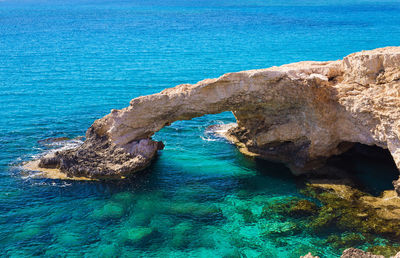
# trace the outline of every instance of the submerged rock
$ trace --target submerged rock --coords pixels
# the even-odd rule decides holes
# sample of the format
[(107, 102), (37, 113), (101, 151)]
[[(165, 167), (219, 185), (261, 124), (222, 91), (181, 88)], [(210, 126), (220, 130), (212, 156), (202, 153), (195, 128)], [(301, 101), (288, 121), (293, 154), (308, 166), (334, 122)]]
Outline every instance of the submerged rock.
[(331, 235), (327, 238), (326, 243), (327, 244), (331, 245), (335, 250), (340, 250), (342, 251), (347, 248), (361, 245), (366, 242), (366, 238), (362, 235), (357, 233), (347, 233), (349, 234), (341, 235)]
[(179, 215), (188, 215), (201, 217), (206, 216), (213, 216), (220, 215), (221, 211), (219, 208), (214, 205), (209, 205), (200, 203), (192, 202), (173, 202), (168, 208), (166, 212), (170, 214)]
[(82, 245), (83, 240), (82, 240), (80, 235), (76, 233), (72, 232), (63, 232), (57, 237), (57, 241), (64, 246), (77, 246)]
[(191, 239), (190, 238), (189, 234), (193, 227), (192, 223), (185, 221), (178, 224), (174, 227), (172, 228), (171, 232), (173, 236), (172, 235), (171, 243), (174, 248), (184, 248), (189, 244)]
[(302, 62), (264, 69), (246, 71), (226, 74), (216, 79), (206, 79), (193, 85), (183, 84), (152, 95), (139, 97), (132, 100), (129, 107), (119, 110), (112, 110), (110, 114), (94, 122), (87, 132), (85, 143), (76, 149), (61, 151), (50, 157), (44, 157), (40, 163), (41, 168), (54, 167), (70, 176), (84, 176), (92, 178), (122, 178), (146, 167), (159, 150), (163, 148), (162, 143), (151, 140), (151, 136), (162, 128), (178, 120), (186, 120), (203, 115), (232, 111), (237, 120), (237, 125), (228, 130), (226, 136), (244, 152), (267, 159), (276, 160), (287, 163), (296, 175), (320, 167), (327, 157), (344, 152), (355, 142), (389, 149), (398, 168), (400, 165), (400, 80), (400, 47), (388, 47), (351, 54), (342, 60), (326, 62)]
[(272, 202), (264, 206), (261, 216), (264, 217), (273, 217), (276, 215), (280, 215), (294, 217), (305, 217), (313, 215), (318, 213), (319, 207), (314, 203), (308, 200), (304, 199), (289, 197)]
[(301, 229), (296, 223), (292, 222), (284, 222), (280, 223), (272, 223), (267, 225), (266, 230), (263, 234), (269, 237), (274, 237), (281, 236), (279, 237), (289, 236), (297, 234), (301, 231)]
[[(387, 245), (383, 246), (384, 245), (377, 245), (379, 246), (374, 246), (367, 249), (367, 251), (372, 253), (374, 254), (381, 255), (385, 257), (393, 257), (393, 256), (397, 258), (400, 257), (400, 247), (399, 245), (395, 246), (391, 245)], [(397, 254), (399, 255), (396, 255)]]
[(308, 200), (299, 200), (294, 206), (289, 209), (289, 214), (292, 216), (298, 217), (307, 216), (313, 215), (318, 212), (318, 208), (316, 204)]
[(244, 209), (239, 209), (238, 211), (242, 216), (245, 222), (248, 223), (255, 223), (257, 220), (257, 218), (250, 209), (246, 208)]
[(134, 242), (132, 243), (138, 242), (144, 240), (148, 237), (153, 233), (153, 229), (146, 227), (136, 227), (138, 228), (134, 228), (123, 231), (121, 235), (122, 235), (123, 240), (125, 241)]
[(15, 241), (18, 241), (30, 239), (36, 237), (42, 233), (43, 233), (42, 228), (38, 225), (37, 224), (28, 222), (21, 227), (21, 229), (16, 232), (15, 232), (13, 236)]
[(96, 218), (101, 219), (115, 219), (120, 218), (125, 214), (125, 210), (123, 206), (123, 205), (114, 202), (110, 202), (106, 204), (100, 209), (98, 209), (93, 212), (93, 216)]
[(108, 244), (102, 244), (95, 252), (94, 256), (99, 257), (105, 257), (116, 258), (121, 256), (120, 254), (121, 250), (120, 246), (116, 243), (112, 243)]
[(395, 215), (400, 207), (399, 203), (399, 198), (392, 192), (392, 198), (387, 198), (388, 193), (384, 193), (381, 197), (374, 197), (357, 189), (346, 180), (328, 180), (312, 180), (302, 192), (304, 194), (319, 200), (322, 205), (315, 217), (308, 223), (308, 228), (315, 232), (329, 231), (333, 228), (337, 228), (344, 231), (357, 232), (380, 235), (392, 239), (398, 239), (400, 236), (400, 217)]

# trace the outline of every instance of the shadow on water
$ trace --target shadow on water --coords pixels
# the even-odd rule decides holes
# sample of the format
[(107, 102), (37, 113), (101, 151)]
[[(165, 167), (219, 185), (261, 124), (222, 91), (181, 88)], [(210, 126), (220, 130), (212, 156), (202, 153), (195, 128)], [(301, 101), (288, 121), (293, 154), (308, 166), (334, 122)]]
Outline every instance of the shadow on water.
[(297, 195), (298, 191), (298, 182), (300, 178), (293, 175), (290, 170), (284, 163), (274, 162), (257, 158), (246, 156), (241, 153), (236, 149), (234, 164), (246, 170), (253, 171), (247, 175), (249, 176), (238, 177), (236, 180), (238, 181), (235, 191), (245, 191), (250, 195), (263, 193), (269, 195), (277, 196), (282, 195)]
[(294, 177), (292, 173), (288, 167), (282, 163), (277, 162), (273, 162), (260, 159), (255, 159), (255, 163), (256, 167), (260, 174), (270, 176), (268, 177), (278, 178), (284, 180), (293, 181)]
[[(350, 149), (343, 154), (331, 157), (327, 160), (326, 167), (332, 167), (344, 173), (336, 176), (350, 178), (361, 190), (378, 197), (383, 191), (393, 189), (393, 181), (398, 179), (399, 172), (389, 151), (376, 146), (369, 146), (357, 143)], [(248, 187), (266, 187), (265, 182), (263, 185), (263, 180), (271, 180), (278, 184), (282, 184), (282, 187), (294, 185), (298, 188), (303, 188), (305, 181), (309, 176), (294, 176), (290, 170), (285, 164), (277, 162), (273, 162), (257, 158), (251, 158), (243, 155), (237, 150), (237, 159), (235, 162), (242, 166), (256, 171), (258, 175), (241, 180), (247, 182), (243, 184)], [(323, 178), (328, 177), (330, 179), (331, 175), (322, 175)]]

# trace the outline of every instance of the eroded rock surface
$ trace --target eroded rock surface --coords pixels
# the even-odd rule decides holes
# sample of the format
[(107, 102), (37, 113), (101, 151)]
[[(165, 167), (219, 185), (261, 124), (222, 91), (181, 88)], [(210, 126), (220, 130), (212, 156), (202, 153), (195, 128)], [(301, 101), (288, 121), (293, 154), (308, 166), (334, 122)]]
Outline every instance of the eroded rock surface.
[(341, 258), (386, 258), (384, 257), (396, 258), (400, 257), (400, 252), (396, 254), (393, 256), (389, 256), (379, 255), (368, 252), (363, 251), (359, 249), (353, 248), (348, 248), (342, 253)]
[(371, 253), (363, 251), (359, 249), (353, 248), (349, 248), (345, 250), (341, 256), (341, 258), (356, 258), (354, 257), (363, 258), (385, 258), (384, 256), (380, 255), (375, 255)]
[(162, 142), (157, 142), (150, 139), (143, 139), (131, 142), (122, 146), (119, 146), (109, 141), (107, 137), (100, 137), (99, 135), (90, 133), (90, 128), (87, 133), (87, 139), (82, 145), (75, 149), (71, 149), (49, 154), (41, 158), (38, 167), (41, 168), (56, 168), (70, 177), (108, 178), (119, 178), (127, 176), (132, 172), (144, 169), (156, 154), (157, 150), (161, 150), (164, 146)]
[(310, 251), (309, 253), (303, 256), (300, 256), (300, 258), (320, 258), (317, 256), (313, 256)]
[(59, 152), (51, 157), (42, 158), (39, 166), (57, 168), (70, 175), (82, 175), (94, 178), (101, 177), (117, 177), (129, 174), (141, 169), (148, 165), (163, 144), (151, 141), (151, 136), (162, 128), (178, 120), (186, 120), (203, 115), (232, 111), (237, 120), (237, 125), (228, 131), (227, 137), (239, 146), (242, 151), (267, 159), (278, 160), (289, 165), (294, 173), (302, 173), (319, 167), (327, 157), (344, 152), (355, 142), (389, 149), (397, 166), (400, 166), (400, 47), (389, 47), (368, 51), (351, 54), (342, 60), (326, 62), (301, 62), (265, 69), (228, 73), (216, 79), (206, 79), (193, 85), (185, 84), (170, 88), (156, 94), (136, 98), (131, 101), (129, 106), (121, 110), (112, 110), (110, 114), (94, 122), (87, 132), (85, 143), (77, 149)]

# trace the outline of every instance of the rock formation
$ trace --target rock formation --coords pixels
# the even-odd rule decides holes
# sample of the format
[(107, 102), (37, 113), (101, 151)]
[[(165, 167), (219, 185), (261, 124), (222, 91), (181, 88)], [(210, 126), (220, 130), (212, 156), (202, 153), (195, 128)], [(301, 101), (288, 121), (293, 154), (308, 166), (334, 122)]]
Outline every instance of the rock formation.
[(310, 251), (309, 253), (303, 256), (300, 256), (300, 258), (319, 258), (319, 256), (313, 256)]
[(86, 142), (76, 149), (63, 151), (42, 158), (38, 167), (47, 168), (56, 168), (71, 176), (83, 176), (95, 178), (122, 177), (144, 168), (162, 147), (162, 143), (153, 141), (151, 137), (155, 132), (177, 120), (186, 120), (204, 115), (232, 111), (237, 120), (237, 125), (229, 129), (226, 136), (244, 152), (262, 158), (276, 160), (286, 163), (297, 174), (318, 168), (326, 158), (344, 152), (355, 142), (389, 149), (398, 168), (400, 167), (400, 47), (388, 47), (369, 51), (363, 51), (349, 55), (342, 60), (325, 62), (315, 62), (307, 61), (263, 69), (229, 73), (215, 79), (206, 79), (193, 85), (185, 84), (164, 90), (159, 93), (133, 99), (128, 107), (120, 110), (113, 110), (103, 118), (96, 120), (86, 133)]
[[(382, 255), (376, 255), (369, 252), (366, 252), (359, 249), (353, 248), (349, 248), (345, 250), (344, 250), (341, 256), (341, 258), (380, 258), (384, 258), (386, 257)], [(390, 256), (390, 258), (400, 258), (400, 252), (392, 256)], [(389, 257), (389, 256), (385, 256), (387, 257)]]
[(344, 251), (341, 256), (341, 258), (354, 258), (356, 257), (361, 258), (385, 258), (384, 256), (380, 255), (375, 255), (368, 252), (363, 251), (359, 249), (353, 248), (349, 248), (345, 250)]

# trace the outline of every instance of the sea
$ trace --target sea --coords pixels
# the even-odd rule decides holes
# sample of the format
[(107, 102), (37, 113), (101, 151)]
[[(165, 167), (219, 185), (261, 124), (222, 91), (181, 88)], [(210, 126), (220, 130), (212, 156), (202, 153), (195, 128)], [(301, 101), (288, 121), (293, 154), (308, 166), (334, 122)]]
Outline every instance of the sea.
[[(329, 244), (328, 235), (308, 230), (304, 221), (285, 216), (262, 216), (264, 207), (272, 202), (304, 197), (300, 191), (303, 179), (293, 176), (285, 165), (247, 157), (213, 131), (211, 125), (236, 122), (231, 112), (203, 116), (187, 121), (178, 121), (156, 133), (154, 139), (163, 141), (165, 146), (151, 166), (127, 179), (115, 181), (77, 181), (40, 178), (38, 173), (21, 169), (23, 163), (60, 148), (70, 148), (81, 144), (87, 128), (97, 119), (116, 109), (125, 108), (134, 97), (156, 93), (172, 86), (218, 77), (225, 73), (280, 65), (305, 60), (338, 60), (353, 52), (400, 44), (400, 1), (341, 0), (111, 0), (0, 0), (0, 257), (299, 257), (310, 252), (321, 257), (339, 257), (342, 250)], [(368, 160), (359, 161), (359, 173), (365, 175), (380, 175), (385, 168), (368, 164)], [(376, 176), (369, 176), (371, 190), (377, 194), (392, 187), (389, 179), (377, 186)], [(353, 232), (334, 229), (332, 233), (340, 237)], [(373, 244), (362, 243), (354, 246), (365, 250)], [(377, 237), (375, 245), (385, 240)]]

